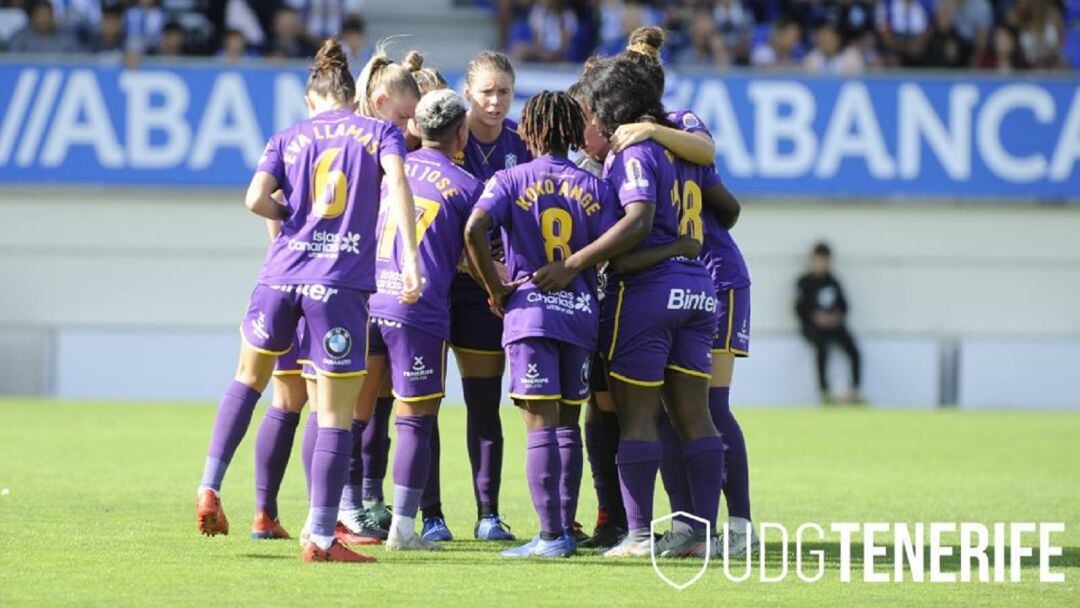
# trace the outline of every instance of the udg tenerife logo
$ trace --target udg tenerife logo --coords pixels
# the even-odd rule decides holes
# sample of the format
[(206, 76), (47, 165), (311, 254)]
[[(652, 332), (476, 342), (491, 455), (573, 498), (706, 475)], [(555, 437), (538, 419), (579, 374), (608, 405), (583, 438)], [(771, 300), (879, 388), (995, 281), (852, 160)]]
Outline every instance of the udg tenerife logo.
[(534, 389), (545, 385), (549, 383), (549, 379), (538, 370), (539, 363), (527, 363), (527, 369), (521, 380), (523, 386), (529, 389)]
[(526, 379), (533, 380), (537, 379), (540, 375), (538, 371), (538, 364), (529, 363), (527, 367), (527, 371), (525, 375)]
[(670, 290), (667, 305), (668, 310), (700, 310), (712, 313), (717, 311), (717, 302), (716, 298), (703, 291), (694, 294), (691, 290), (676, 288)]
[(359, 244), (361, 236), (351, 231), (342, 235), (325, 231), (315, 231), (312, 235), (310, 242), (293, 238), (288, 241), (287, 248), (291, 251), (307, 252), (310, 257), (324, 257), (328, 258), (337, 257), (339, 253), (359, 254), (360, 250)]
[(345, 357), (351, 349), (352, 343), (351, 334), (345, 329), (340, 327), (336, 327), (327, 332), (323, 341), (324, 348), (328, 355), (334, 359), (341, 359)]
[(424, 361), (422, 356), (416, 356), (413, 363), (412, 367), (414, 371), (420, 371), (424, 370), (426, 366), (425, 367)]
[(423, 356), (413, 356), (414, 360), (410, 370), (404, 370), (401, 375), (411, 382), (419, 382), (428, 379), (435, 371), (426, 365)]

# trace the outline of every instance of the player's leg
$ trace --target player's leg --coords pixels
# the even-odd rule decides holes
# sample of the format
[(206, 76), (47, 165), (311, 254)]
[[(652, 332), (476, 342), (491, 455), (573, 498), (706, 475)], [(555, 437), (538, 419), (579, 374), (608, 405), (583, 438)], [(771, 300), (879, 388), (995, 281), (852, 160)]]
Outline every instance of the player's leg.
[(576, 543), (587, 539), (576, 519), (583, 468), (583, 444), (580, 423), (582, 405), (588, 402), (590, 395), (592, 353), (582, 348), (566, 343), (559, 343), (560, 365), (560, 384), (563, 396), (559, 403), (558, 424), (556, 431), (561, 463), (560, 486), (561, 514), (565, 529), (564, 533)]
[(618, 543), (626, 531), (626, 516), (619, 485), (616, 458), (619, 436), (618, 420), (608, 386), (607, 364), (602, 355), (598, 354), (593, 358), (591, 377), (592, 394), (586, 411), (585, 424), (585, 443), (598, 504), (598, 513), (592, 537), (580, 544), (583, 548), (608, 548)]
[(437, 417), (432, 430), (431, 445), (431, 460), (428, 478), (421, 500), (421, 510), (423, 518), (422, 538), (429, 541), (442, 542), (453, 540), (453, 534), (449, 529), (442, 510), (441, 495), (441, 441), (438, 421)]
[(258, 430), (255, 443), (255, 473), (256, 511), (251, 533), (253, 539), (278, 539), (290, 537), (279, 522), (277, 498), (291, 452), (302, 409), (307, 400), (305, 384), (296, 355), (298, 344), (287, 355), (279, 358), (273, 376), (273, 399)]
[(504, 557), (567, 557), (574, 552), (573, 541), (564, 535), (564, 523), (562, 518), (561, 487), (562, 463), (557, 433), (559, 401), (562, 397), (559, 351), (559, 342), (541, 338), (526, 338), (507, 345), (506, 349), (511, 369), (510, 395), (521, 412), (526, 428), (526, 476), (534, 508), (539, 520), (540, 530), (537, 536), (524, 545), (501, 552)]
[(415, 521), (430, 474), (432, 457), (432, 437), (440, 404), (445, 392), (446, 341), (411, 325), (383, 326), (381, 331), (389, 352), (392, 384), (397, 410), (395, 422), (398, 438), (393, 469), (394, 499), (393, 513), (386, 545), (387, 550), (441, 550), (435, 542), (422, 539), (416, 532)]
[(250, 423), (255, 406), (271, 377), (277, 357), (289, 350), (295, 335), (299, 313), (289, 295), (258, 284), (253, 291), (247, 313), (241, 327), (242, 340), (237, 370), (218, 407), (196, 500), (196, 512), (198, 527), (201, 533), (209, 536), (228, 533), (229, 527), (219, 497), (221, 485), (229, 464)]
[(713, 344), (713, 355), (709, 394), (709, 407), (715, 425), (725, 444), (725, 470), (723, 491), (728, 513), (728, 537), (725, 541), (730, 552), (737, 555), (743, 554), (748, 546), (753, 550), (757, 545), (752, 526), (749, 480), (748, 455), (743, 431), (732, 411), (729, 401), (735, 358), (749, 356), (750, 308), (750, 287), (728, 291), (719, 297), (720, 305), (717, 336)]
[(361, 435), (362, 469), (362, 506), (382, 530), (389, 529), (391, 514), (385, 503), (383, 487), (387, 471), (391, 444), (389, 427), (394, 401), (390, 388), (389, 378), (385, 377), (378, 387), (378, 394), (370, 417)]
[(343, 489), (339, 511), (339, 534), (345, 544), (376, 544), (386, 539), (386, 532), (363, 505), (363, 484), (365, 468), (363, 446), (363, 437), (371, 422), (381, 385), (389, 372), (386, 350), (376, 325), (372, 324), (368, 336), (369, 342), (367, 360), (368, 378), (360, 392), (354, 407), (351, 427), (353, 443), (350, 453), (347, 482)]
[(456, 281), (452, 292), (451, 321), (451, 343), (462, 379), (462, 386), (467, 412), (467, 445), (473, 476), (474, 495), (476, 500), (478, 519), (474, 532), (476, 538), (484, 540), (512, 540), (513, 536), (499, 518), (499, 498), (504, 444), (499, 406), (502, 398), (502, 379), (505, 363), (501, 342), (502, 321), (491, 312), (485, 301), (485, 295), (470, 278), (465, 277), (463, 282)]
[(317, 372), (316, 389), (319, 410), (317, 435), (311, 465), (311, 495), (308, 519), (310, 523), (310, 536), (304, 543), (302, 561), (375, 561), (369, 556), (362, 556), (347, 549), (335, 537), (339, 506), (343, 489), (348, 477), (349, 464), (354, 445), (352, 429), (354, 413), (367, 371), (367, 293), (343, 289), (339, 297), (327, 302), (304, 299), (304, 313), (307, 323), (305, 342), (311, 364)]

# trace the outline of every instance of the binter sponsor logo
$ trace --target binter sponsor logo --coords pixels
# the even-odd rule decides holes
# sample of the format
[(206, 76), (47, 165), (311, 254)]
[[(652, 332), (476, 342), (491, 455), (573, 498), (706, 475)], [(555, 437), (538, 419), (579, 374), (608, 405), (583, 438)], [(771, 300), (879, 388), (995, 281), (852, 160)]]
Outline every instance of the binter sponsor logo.
[(336, 257), (341, 253), (359, 254), (359, 248), (360, 234), (349, 231), (343, 235), (330, 232), (317, 230), (313, 233), (310, 241), (300, 240), (293, 238), (288, 241), (287, 246), (290, 251), (306, 252), (311, 257)]
[(319, 284), (288, 284), (284, 285), (272, 285), (270, 288), (288, 293), (296, 293), (307, 298), (317, 301), (324, 302), (328, 302), (331, 297), (339, 292), (338, 288), (329, 287)]
[(690, 290), (676, 288), (670, 290), (667, 305), (668, 310), (700, 310), (712, 313), (717, 311), (717, 302), (716, 298), (703, 291), (695, 293)]

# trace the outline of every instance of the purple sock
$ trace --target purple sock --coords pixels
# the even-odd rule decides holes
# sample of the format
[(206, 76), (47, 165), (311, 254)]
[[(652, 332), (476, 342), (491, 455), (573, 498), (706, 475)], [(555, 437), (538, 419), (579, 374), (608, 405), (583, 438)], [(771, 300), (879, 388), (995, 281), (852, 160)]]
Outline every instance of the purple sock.
[(560, 505), (562, 522), (564, 526), (572, 526), (575, 520), (580, 490), (580, 485), (583, 472), (583, 456), (581, 432), (580, 428), (576, 425), (572, 427), (557, 427), (556, 432), (561, 464), (560, 485)]
[(435, 416), (399, 416), (395, 420), (398, 442), (395, 454), (393, 474), (394, 486), (394, 513), (407, 517), (415, 517), (420, 505), (420, 501), (430, 472), (432, 431), (435, 421)]
[[(658, 433), (661, 440), (662, 450), (660, 465), (660, 473), (665, 491), (668, 496), (671, 512), (681, 511), (688, 513), (694, 513), (693, 502), (684, 461), (683, 444), (672, 426), (667, 413), (661, 413), (658, 423)], [(704, 524), (693, 519), (677, 518), (694, 528), (704, 528)]]
[(319, 429), (312, 461), (312, 473), (310, 519), (312, 536), (333, 537), (338, 515), (338, 510), (342, 489), (347, 478), (349, 459), (352, 447), (352, 434), (350, 430), (324, 427)]
[(726, 447), (725, 458), (725, 477), (723, 491), (726, 501), (729, 516), (751, 520), (751, 509), (749, 489), (748, 459), (746, 445), (742, 431), (730, 408), (729, 401), (730, 387), (710, 388), (709, 397), (710, 410), (716, 428), (721, 434)]
[(317, 416), (317, 412), (311, 411), (308, 416), (304, 432), (301, 449), (302, 463), (304, 470), (309, 501), (311, 496), (311, 467), (315, 444), (318, 433)]
[(430, 445), (431, 454), (428, 478), (421, 500), (421, 504), (425, 518), (436, 516), (442, 517), (441, 506), (440, 468), (441, 450), (441, 443), (437, 416), (432, 425)]
[(261, 395), (258, 391), (234, 379), (224, 393), (218, 409), (204, 465), (204, 470), (200, 487), (208, 487), (220, 492), (221, 484), (229, 464), (250, 423), (253, 411)]
[(474, 493), (478, 508), (478, 517), (497, 514), (503, 455), (503, 437), (499, 409), (502, 392), (502, 380), (499, 376), (492, 378), (462, 378), (462, 384), (467, 410), (467, 444), (473, 475)]
[(611, 522), (620, 526), (626, 526), (626, 516), (622, 498), (616, 463), (616, 455), (619, 443), (619, 429), (617, 417), (614, 413), (600, 412), (600, 421), (594, 424), (586, 424), (585, 435), (589, 461), (598, 500), (598, 507), (606, 512)]
[(716, 532), (716, 521), (721, 491), (724, 454), (724, 443), (720, 436), (700, 438), (686, 442), (683, 446), (683, 450), (686, 474), (694, 507), (693, 514), (709, 521), (711, 531)]
[(372, 415), (362, 436), (362, 497), (364, 501), (380, 502), (384, 500), (383, 483), (387, 471), (390, 446), (389, 425), (394, 401), (394, 397), (378, 397)]
[(563, 529), (560, 506), (560, 477), (561, 463), (560, 452), (555, 428), (543, 428), (528, 431), (526, 450), (526, 474), (533, 503), (539, 518), (541, 534), (548, 536), (552, 535), (560, 536)]
[(350, 456), (347, 482), (343, 488), (341, 501), (339, 508), (343, 510), (356, 510), (362, 508), (363, 459), (361, 452), (363, 434), (368, 423), (354, 419), (351, 424), (352, 439), (353, 443)]
[(655, 486), (655, 480), (661, 458), (662, 448), (660, 442), (637, 440), (623, 440), (618, 445), (617, 463), (619, 476), (627, 518), (629, 531), (649, 529), (653, 516), (653, 497)]
[(299, 424), (300, 417), (299, 413), (290, 412), (279, 408), (269, 407), (257, 433), (255, 447), (255, 474), (256, 510), (265, 512), (271, 519), (278, 519), (277, 495), (289, 460), (295, 434)]

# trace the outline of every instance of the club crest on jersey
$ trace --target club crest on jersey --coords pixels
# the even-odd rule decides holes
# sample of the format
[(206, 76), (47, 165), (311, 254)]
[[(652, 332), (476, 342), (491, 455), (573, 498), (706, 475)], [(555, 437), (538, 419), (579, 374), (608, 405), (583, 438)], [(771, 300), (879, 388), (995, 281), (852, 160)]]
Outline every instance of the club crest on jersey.
[(504, 164), (505, 168), (511, 168), (517, 165), (517, 158), (516, 154), (512, 153), (508, 153), (505, 155)]
[(643, 168), (639, 159), (632, 158), (625, 161), (624, 166), (626, 180), (623, 186), (624, 189), (644, 189), (649, 187), (649, 180), (645, 178)]
[(425, 369), (425, 364), (422, 356), (414, 356), (414, 362), (412, 366), (413, 370), (418, 371)]
[(342, 359), (351, 351), (352, 342), (351, 334), (346, 329), (339, 327), (335, 327), (325, 334), (323, 342), (324, 348), (328, 355), (334, 359)]

